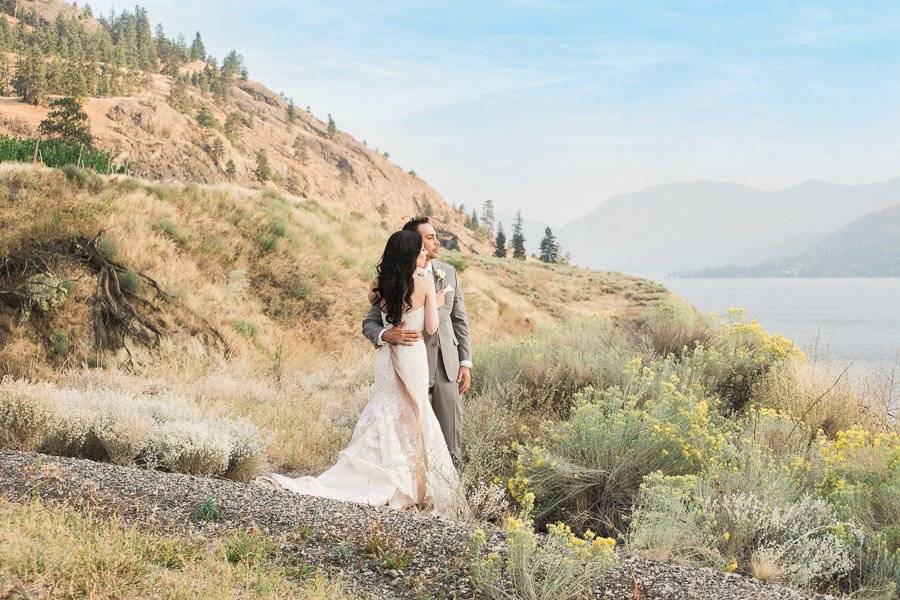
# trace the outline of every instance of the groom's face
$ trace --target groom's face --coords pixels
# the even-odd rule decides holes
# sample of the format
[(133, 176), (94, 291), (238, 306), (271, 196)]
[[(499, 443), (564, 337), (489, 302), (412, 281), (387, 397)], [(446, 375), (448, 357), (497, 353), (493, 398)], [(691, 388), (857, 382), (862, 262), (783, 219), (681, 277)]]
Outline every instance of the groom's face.
[(426, 223), (424, 224), (420, 224), (417, 229), (423, 240), (423, 246), (426, 252), (427, 258), (429, 261), (437, 258), (440, 247), (440, 243), (435, 230), (431, 224)]

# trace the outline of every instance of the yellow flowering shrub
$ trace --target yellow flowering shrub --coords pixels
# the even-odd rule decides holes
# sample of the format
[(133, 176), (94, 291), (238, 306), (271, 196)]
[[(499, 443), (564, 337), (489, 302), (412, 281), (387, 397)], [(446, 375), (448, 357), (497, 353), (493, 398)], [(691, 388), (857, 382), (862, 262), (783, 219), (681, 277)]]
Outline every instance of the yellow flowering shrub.
[(636, 361), (630, 364), (622, 385), (604, 390), (588, 388), (575, 396), (574, 407), (568, 420), (546, 425), (538, 443), (517, 445), (516, 475), (508, 481), (509, 491), (520, 504), (528, 492), (535, 496), (535, 516), (542, 521), (564, 520), (581, 529), (591, 527), (613, 533), (624, 530), (624, 519), (644, 476), (657, 470), (670, 474), (694, 473), (711, 462), (721, 449), (724, 439), (716, 424), (717, 419), (707, 399), (697, 395), (700, 388), (685, 385), (674, 372), (664, 377)]
[(567, 524), (561, 523), (550, 525), (546, 536), (536, 535), (530, 513), (530, 498), (526, 498), (521, 516), (507, 518), (505, 524), (506, 547), (504, 557), (501, 544), (489, 548), (486, 532), (478, 529), (472, 537), (472, 569), (473, 579), (480, 592), (491, 598), (527, 598), (537, 600), (573, 600), (588, 597), (606, 572), (616, 564), (615, 540), (598, 536), (589, 530), (582, 536), (575, 535)]

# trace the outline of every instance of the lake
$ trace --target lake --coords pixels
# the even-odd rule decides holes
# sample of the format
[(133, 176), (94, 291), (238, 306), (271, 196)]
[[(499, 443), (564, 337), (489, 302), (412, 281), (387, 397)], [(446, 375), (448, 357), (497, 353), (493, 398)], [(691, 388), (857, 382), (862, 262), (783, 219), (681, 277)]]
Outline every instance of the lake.
[[(702, 312), (725, 313), (729, 307), (746, 307), (751, 318), (757, 319), (767, 330), (785, 335), (806, 351), (815, 347), (843, 365), (854, 360), (854, 371), (870, 368), (890, 369), (900, 357), (900, 278), (797, 279), (793, 278), (737, 279), (673, 279), (658, 275), (647, 275), (686, 299)], [(900, 397), (900, 390), (894, 389), (894, 398)]]

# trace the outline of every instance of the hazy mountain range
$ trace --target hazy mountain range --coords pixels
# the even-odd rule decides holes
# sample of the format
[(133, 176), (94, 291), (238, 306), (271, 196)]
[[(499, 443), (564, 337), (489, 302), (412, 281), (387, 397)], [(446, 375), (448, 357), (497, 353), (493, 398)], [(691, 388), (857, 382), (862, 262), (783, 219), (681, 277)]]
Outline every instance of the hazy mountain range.
[(861, 185), (843, 185), (811, 180), (785, 190), (767, 191), (733, 183), (703, 181), (662, 185), (614, 197), (600, 204), (594, 211), (567, 224), (558, 232), (564, 250), (571, 251), (574, 262), (583, 266), (643, 273), (685, 271), (725, 265), (752, 265), (803, 252), (855, 220), (900, 202), (900, 177), (885, 182)]
[(877, 212), (871, 213), (853, 222), (820, 241), (812, 244), (800, 253), (792, 254), (751, 266), (729, 266), (709, 268), (682, 274), (687, 277), (865, 277), (900, 277), (900, 203)]

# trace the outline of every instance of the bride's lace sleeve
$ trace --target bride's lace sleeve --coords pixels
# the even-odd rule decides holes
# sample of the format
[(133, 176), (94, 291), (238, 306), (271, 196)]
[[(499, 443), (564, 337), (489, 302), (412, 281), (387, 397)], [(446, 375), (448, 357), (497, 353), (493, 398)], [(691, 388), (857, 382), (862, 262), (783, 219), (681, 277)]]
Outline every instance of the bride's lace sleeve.
[(436, 301), (436, 292), (434, 280), (430, 277), (423, 277), (423, 282), (426, 287), (425, 310), (424, 320), (425, 322), (425, 329), (428, 334), (432, 335), (437, 331), (439, 322), (438, 309)]

